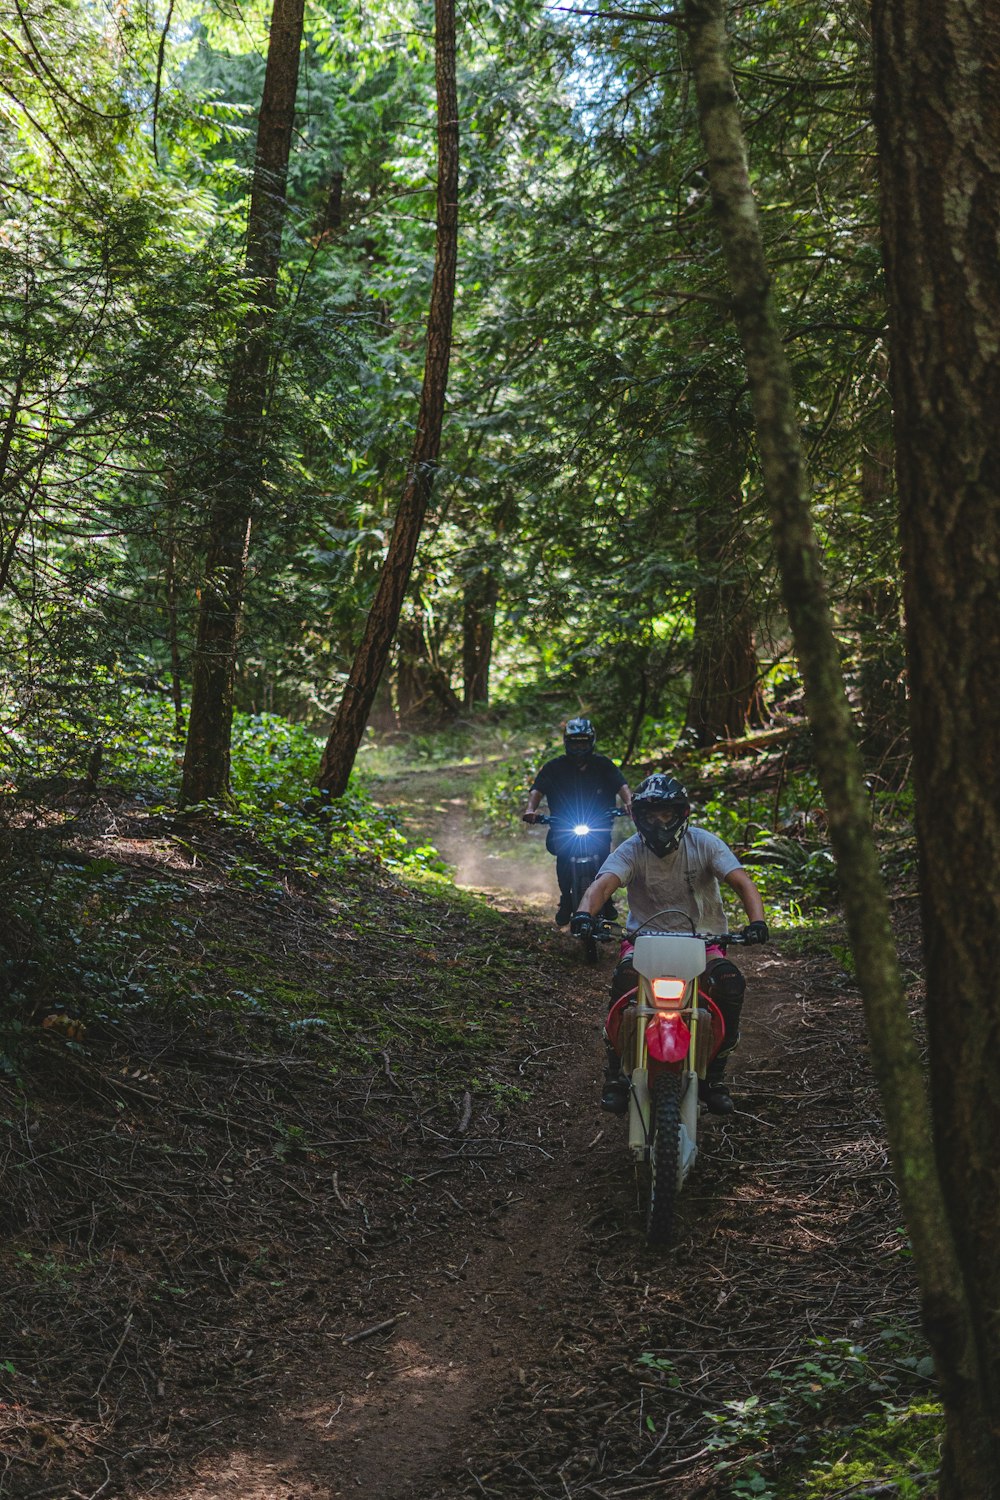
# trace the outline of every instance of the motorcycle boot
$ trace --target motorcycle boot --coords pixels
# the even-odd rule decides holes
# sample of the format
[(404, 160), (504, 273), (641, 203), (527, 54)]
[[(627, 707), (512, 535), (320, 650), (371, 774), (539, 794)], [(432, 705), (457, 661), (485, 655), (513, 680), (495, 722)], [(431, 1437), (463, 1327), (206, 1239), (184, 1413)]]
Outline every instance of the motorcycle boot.
[(699, 1097), (710, 1113), (722, 1116), (733, 1114), (735, 1107), (728, 1084), (723, 1080), (727, 1062), (739, 1040), (740, 1018), (746, 985), (745, 977), (730, 959), (717, 959), (710, 963), (705, 974), (704, 987), (718, 1008), (724, 1024), (724, 1038), (719, 1052), (708, 1066), (705, 1079), (699, 1084)]
[(622, 1116), (627, 1112), (630, 1088), (629, 1078), (621, 1070), (620, 1058), (610, 1043), (606, 1041), (606, 1065), (601, 1097), (601, 1109), (617, 1116)]
[(699, 1098), (710, 1113), (722, 1116), (733, 1114), (735, 1107), (728, 1085), (723, 1078), (727, 1057), (716, 1057), (709, 1066), (704, 1080), (699, 1082)]

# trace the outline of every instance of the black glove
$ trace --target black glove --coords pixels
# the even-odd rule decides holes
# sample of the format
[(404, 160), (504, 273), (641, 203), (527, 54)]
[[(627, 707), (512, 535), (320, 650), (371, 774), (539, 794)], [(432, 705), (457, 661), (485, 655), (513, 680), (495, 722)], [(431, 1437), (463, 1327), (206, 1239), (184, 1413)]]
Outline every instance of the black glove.
[(539, 820), (540, 816), (541, 815), (534, 811), (530, 811), (522, 813), (522, 820), (529, 824), (536, 824)]
[(580, 910), (572, 915), (570, 925), (571, 936), (579, 937), (589, 936), (594, 930), (594, 919), (590, 913)]
[(769, 933), (767, 925), (763, 920), (757, 920), (744, 927), (742, 934), (745, 943), (749, 945), (766, 943), (769, 939)]

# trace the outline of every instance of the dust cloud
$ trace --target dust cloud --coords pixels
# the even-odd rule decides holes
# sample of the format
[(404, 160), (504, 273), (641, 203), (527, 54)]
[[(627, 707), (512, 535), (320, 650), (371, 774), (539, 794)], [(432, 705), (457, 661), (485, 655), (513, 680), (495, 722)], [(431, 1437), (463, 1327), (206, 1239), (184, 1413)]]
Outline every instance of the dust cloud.
[(435, 830), (434, 843), (442, 857), (454, 870), (455, 883), (462, 887), (478, 890), (496, 896), (513, 896), (520, 903), (541, 909), (557, 905), (558, 895), (554, 859), (545, 853), (543, 844), (536, 834), (525, 832), (525, 852), (521, 853), (507, 845), (502, 849), (490, 848), (490, 841), (463, 825), (464, 819), (456, 818)]

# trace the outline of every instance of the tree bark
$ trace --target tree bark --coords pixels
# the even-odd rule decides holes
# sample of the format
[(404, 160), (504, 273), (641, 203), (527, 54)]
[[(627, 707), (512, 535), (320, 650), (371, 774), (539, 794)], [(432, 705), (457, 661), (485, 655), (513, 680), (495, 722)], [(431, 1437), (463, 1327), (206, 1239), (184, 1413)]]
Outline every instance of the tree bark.
[(882, 191), (882, 224), (890, 313), (890, 342), (923, 926), (927, 979), (931, 1090), (938, 1162), (972, 1319), (973, 1348), (943, 1325), (938, 1336), (946, 1359), (961, 1368), (970, 1391), (968, 1421), (981, 1423), (978, 1433), (950, 1427), (940, 1492), (947, 1496), (1000, 1496), (1000, 1055), (1000, 992), (990, 977), (1000, 917), (1000, 489), (1000, 300), (996, 259), (1000, 226), (1000, 13), (972, 0), (943, 0), (928, 9), (916, 0), (875, 0), (873, 7), (877, 120)]
[[(980, 1341), (972, 1328), (975, 1299), (962, 1274), (934, 1154), (930, 1116), (918, 1050), (906, 1016), (905, 1001), (868, 813), (861, 768), (824, 583), (821, 556), (810, 514), (809, 491), (792, 382), (773, 299), (729, 60), (722, 0), (684, 0), (700, 125), (736, 318), (747, 361), (761, 461), (786, 604), (805, 685), (818, 774), (826, 801), (831, 838), (840, 871), (846, 916), (864, 1000), (873, 1063), (881, 1092), (902, 1206), (912, 1240), (925, 1326), (937, 1365), (948, 1432), (947, 1496), (995, 1497), (1000, 1472), (995, 1445), (996, 1407), (983, 1404), (988, 1392)], [(950, 1022), (949, 1049), (966, 1018), (952, 1006), (955, 971), (934, 998)], [(981, 864), (982, 848), (977, 845), (977, 879), (995, 881), (995, 867)], [(983, 1038), (968, 1025), (969, 1044), (983, 1047)], [(950, 800), (936, 808), (937, 819), (947, 822)], [(976, 897), (967, 885), (961, 895), (967, 911)], [(943, 932), (956, 914), (941, 911)], [(990, 1199), (991, 1225), (997, 1213), (997, 1197)], [(996, 1188), (994, 1177), (981, 1187)]]
[(686, 716), (686, 728), (693, 733), (698, 748), (707, 748), (715, 742), (736, 738), (752, 724), (759, 726), (764, 721), (748, 579), (734, 574), (732, 551), (742, 528), (732, 520), (740, 515), (740, 495), (730, 496), (723, 520), (715, 506), (699, 512), (696, 520), (699, 581), (695, 591), (695, 610), (691, 689)]
[(466, 709), (489, 705), (489, 677), (492, 654), (496, 608), (499, 595), (499, 581), (495, 572), (487, 565), (466, 581), (463, 599), (463, 704)]
[[(165, 606), (170, 663), (171, 695), (174, 707), (175, 722), (174, 739), (179, 746), (185, 740), (185, 726), (182, 677), (182, 657), (180, 642), (177, 578), (177, 549), (172, 509), (168, 512), (164, 578)], [(168, 502), (171, 487), (168, 479)]]
[(304, 0), (274, 0), (259, 124), (248, 222), (245, 276), (251, 287), (251, 302), (233, 356), (200, 597), (197, 637), (192, 659), (192, 691), (181, 795), (183, 804), (229, 797), (230, 747), (238, 639), (246, 579), (252, 516), (264, 472), (264, 435), (282, 233), (286, 214), (286, 188), (302, 38)]
[(454, 0), (435, 0), (438, 179), (436, 252), (427, 333), (424, 377), (415, 439), (402, 495), (374, 602), (323, 754), (317, 779), (320, 789), (332, 797), (342, 796), (347, 785), (398, 623), (438, 465), (451, 346), (458, 239), (459, 136), (455, 52)]
[[(900, 786), (909, 774), (909, 732), (906, 695), (905, 653), (900, 592), (895, 577), (874, 580), (860, 591), (851, 614), (859, 636), (857, 679), (862, 717), (862, 748), (869, 765), (884, 785)], [(893, 485), (893, 460), (887, 439), (864, 451), (861, 462), (860, 489), (862, 512), (867, 517), (884, 514)]]
[(408, 618), (400, 618), (396, 634), (396, 704), (400, 727), (406, 727), (420, 719), (430, 722), (453, 718), (461, 711), (461, 705), (452, 688), (447, 674), (435, 657), (428, 640), (425, 615), (422, 604), (412, 608)]

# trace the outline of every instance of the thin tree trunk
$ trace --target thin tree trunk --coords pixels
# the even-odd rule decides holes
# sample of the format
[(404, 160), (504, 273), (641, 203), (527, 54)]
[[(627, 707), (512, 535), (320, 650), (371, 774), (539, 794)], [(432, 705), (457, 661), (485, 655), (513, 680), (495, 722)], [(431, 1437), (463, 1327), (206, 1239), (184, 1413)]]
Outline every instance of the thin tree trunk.
[(398, 717), (402, 727), (420, 718), (428, 722), (454, 717), (461, 711), (461, 705), (452, 688), (447, 674), (436, 659), (428, 638), (425, 609), (419, 603), (411, 608), (411, 613), (399, 621), (396, 634), (396, 680)]
[(463, 702), (466, 709), (487, 705), (489, 701), (489, 676), (492, 653), (496, 608), (499, 595), (499, 581), (496, 574), (491, 568), (485, 566), (466, 582), (463, 600)]
[(744, 140), (729, 61), (722, 0), (684, 0), (699, 116), (738, 328), (746, 354), (762, 467), (786, 602), (805, 685), (819, 780), (824, 792), (844, 896), (845, 911), (861, 985), (875, 1071), (880, 1086), (902, 1205), (913, 1245), (925, 1326), (937, 1364), (953, 1462), (962, 1464), (967, 1478), (948, 1494), (983, 1497), (995, 1495), (1000, 1467), (991, 1457), (995, 1413), (983, 1408), (984, 1392), (970, 1310), (934, 1155), (929, 1108), (918, 1050), (907, 1017), (885, 895), (871, 833), (861, 767), (824, 585), (821, 557), (810, 514), (809, 491), (790, 372), (774, 306), (756, 205), (749, 181)]
[(752, 723), (759, 727), (764, 717), (747, 577), (734, 577), (732, 551), (741, 527), (732, 520), (739, 515), (741, 501), (738, 493), (731, 496), (724, 521), (716, 508), (699, 511), (696, 522), (700, 580), (695, 592), (695, 614), (691, 688), (686, 715), (686, 728), (694, 733), (696, 744), (703, 749), (718, 741), (738, 738)]
[(252, 283), (251, 302), (234, 354), (230, 373), (215, 500), (210, 521), (201, 593), (196, 643), (192, 659), (192, 693), (180, 799), (185, 803), (229, 797), (230, 749), (238, 638), (245, 587), (253, 509), (260, 491), (264, 465), (264, 431), (282, 234), (286, 213), (286, 188), (302, 37), (304, 0), (274, 0), (247, 231), (246, 279)]
[(387, 660), (405, 596), (438, 465), (451, 346), (458, 239), (459, 136), (456, 75), (454, 0), (435, 0), (438, 165), (436, 254), (427, 333), (424, 377), (415, 442), (380, 581), (319, 768), (318, 786), (330, 796), (337, 797), (344, 793)]
[(890, 343), (923, 927), (927, 982), (931, 1090), (938, 1161), (972, 1318), (974, 1350), (944, 1324), (939, 1331), (940, 1360), (958, 1364), (970, 1389), (965, 1424), (949, 1429), (941, 1487), (942, 1496), (997, 1497), (1000, 1489), (1000, 992), (992, 976), (1000, 914), (1000, 364), (997, 250), (1000, 229), (1000, 18), (995, 5), (939, 0), (931, 7), (909, 0), (876, 0), (873, 9), (882, 220), (890, 314)]
[(178, 597), (177, 584), (177, 549), (171, 509), (167, 524), (165, 571), (164, 583), (168, 640), (170, 660), (171, 694), (174, 706), (175, 720), (174, 736), (178, 745), (184, 742), (185, 726), (182, 678), (182, 661), (179, 636)]

